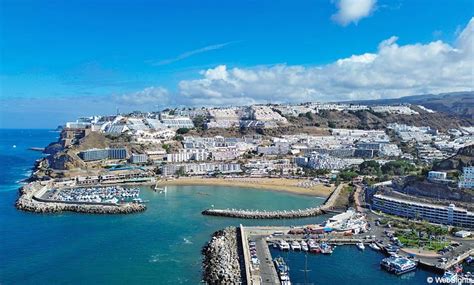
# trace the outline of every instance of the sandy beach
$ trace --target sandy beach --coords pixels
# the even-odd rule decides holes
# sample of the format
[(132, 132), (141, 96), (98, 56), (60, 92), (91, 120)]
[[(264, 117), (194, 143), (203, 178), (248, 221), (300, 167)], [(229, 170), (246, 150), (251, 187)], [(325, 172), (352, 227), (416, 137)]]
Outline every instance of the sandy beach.
[[(321, 184), (311, 185), (313, 184), (307, 184), (308, 180), (300, 179), (269, 178), (214, 178), (192, 177), (181, 177), (181, 178), (165, 180), (160, 180), (157, 185), (203, 185), (224, 186), (243, 187), (257, 189), (286, 192), (296, 194), (323, 197), (328, 197), (335, 188), (332, 186), (328, 187)], [(306, 185), (306, 187), (302, 187), (302, 185)]]

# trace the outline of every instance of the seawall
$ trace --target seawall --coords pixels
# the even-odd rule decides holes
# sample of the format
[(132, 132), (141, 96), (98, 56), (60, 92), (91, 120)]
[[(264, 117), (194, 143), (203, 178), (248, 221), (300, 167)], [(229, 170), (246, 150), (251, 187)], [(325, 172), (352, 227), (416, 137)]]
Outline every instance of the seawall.
[(231, 209), (207, 209), (202, 212), (203, 215), (216, 216), (236, 218), (249, 219), (288, 219), (310, 217), (317, 216), (323, 214), (327, 211), (333, 209), (335, 203), (344, 185), (342, 184), (337, 187), (324, 203), (323, 205), (317, 207), (304, 209), (294, 210), (270, 211), (251, 210)]
[(239, 239), (240, 239), (240, 231), (234, 227), (228, 227), (214, 233), (211, 240), (203, 247), (202, 252), (204, 256), (203, 263), (203, 281), (207, 284), (246, 284), (246, 280), (242, 271), (243, 261), (242, 250)]

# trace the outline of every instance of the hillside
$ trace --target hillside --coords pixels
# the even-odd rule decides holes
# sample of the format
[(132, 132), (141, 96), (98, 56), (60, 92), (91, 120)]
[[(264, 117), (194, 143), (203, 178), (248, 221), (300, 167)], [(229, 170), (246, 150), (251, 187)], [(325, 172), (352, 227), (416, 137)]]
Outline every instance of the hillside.
[(474, 165), (474, 144), (465, 147), (460, 149), (459, 150), (456, 155), (453, 156), (441, 161), (434, 166), (433, 169), (439, 171), (459, 170), (461, 171), (464, 166), (470, 166)]
[(349, 103), (370, 105), (381, 104), (402, 104), (407, 103), (415, 105), (420, 105), (438, 112), (441, 112), (457, 116), (463, 118), (474, 119), (474, 91), (467, 91), (465, 92), (459, 92), (436, 94), (429, 94), (409, 96), (392, 99), (364, 100), (350, 101), (345, 103)]

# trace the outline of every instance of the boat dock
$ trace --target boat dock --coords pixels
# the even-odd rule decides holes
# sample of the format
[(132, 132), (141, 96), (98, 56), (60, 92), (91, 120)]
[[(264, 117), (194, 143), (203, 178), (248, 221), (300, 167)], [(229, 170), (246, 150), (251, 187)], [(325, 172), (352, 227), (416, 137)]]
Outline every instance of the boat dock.
[[(263, 284), (267, 285), (274, 284), (281, 284), (269, 249), (269, 244), (280, 240), (293, 241), (300, 241), (305, 240), (304, 235), (294, 234), (287, 234), (293, 227), (285, 226), (266, 227), (264, 226), (244, 227), (240, 224), (241, 240), (243, 250), (246, 278), (247, 284)], [(374, 242), (374, 239), (357, 237), (356, 238), (346, 237), (326, 237), (322, 238), (315, 238), (316, 241), (334, 245), (355, 245), (360, 242), (367, 243)], [(254, 250), (254, 257), (256, 256), (258, 260), (258, 264), (254, 262), (251, 256), (251, 248), (249, 245), (249, 241), (255, 242)]]

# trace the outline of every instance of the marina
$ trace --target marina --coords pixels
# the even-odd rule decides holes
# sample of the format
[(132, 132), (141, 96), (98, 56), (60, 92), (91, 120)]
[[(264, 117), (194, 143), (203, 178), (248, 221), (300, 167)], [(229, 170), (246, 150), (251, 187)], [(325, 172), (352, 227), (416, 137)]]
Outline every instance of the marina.
[(105, 187), (82, 187), (76, 188), (54, 189), (49, 190), (44, 193), (41, 198), (48, 200), (66, 202), (84, 202), (107, 203), (115, 204), (127, 202), (141, 202), (140, 195), (140, 189), (135, 187), (131, 188), (127, 188), (119, 186), (109, 186)]

